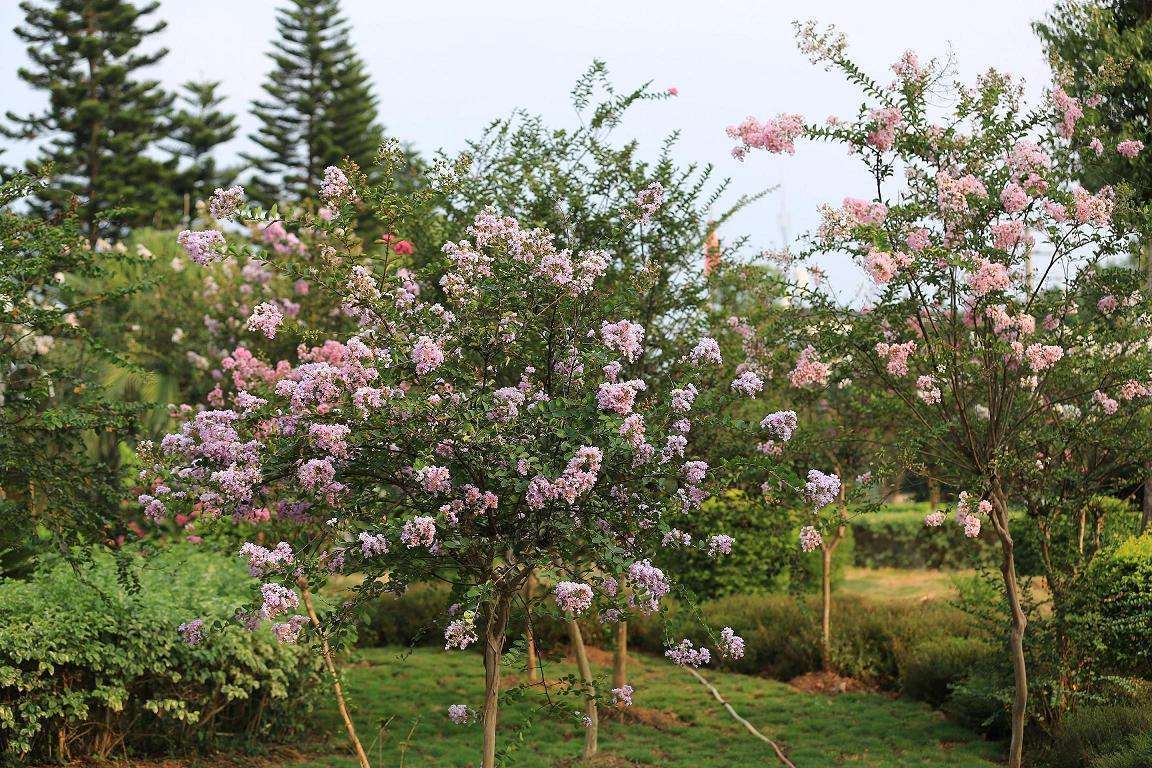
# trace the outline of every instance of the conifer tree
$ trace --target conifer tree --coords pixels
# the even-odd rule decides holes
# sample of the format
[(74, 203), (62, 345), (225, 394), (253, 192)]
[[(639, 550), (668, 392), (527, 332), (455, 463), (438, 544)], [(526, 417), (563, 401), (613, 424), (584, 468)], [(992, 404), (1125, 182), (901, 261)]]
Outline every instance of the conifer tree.
[(254, 191), (268, 199), (298, 199), (315, 196), (326, 166), (339, 164), (346, 156), (368, 171), (384, 134), (377, 121), (377, 103), (368, 75), (349, 38), (348, 21), (340, 13), (338, 0), (293, 0), (288, 7), (280, 9), (277, 16), (278, 38), (270, 55), (275, 65), (263, 87), (265, 97), (253, 103), (253, 111), (261, 126), (250, 138), (264, 151), (261, 155), (244, 155), (255, 166)]
[[(148, 18), (160, 4), (154, 1), (140, 5), (124, 0), (26, 0), (19, 5), (26, 19), (14, 32), (26, 44), (31, 66), (18, 69), (19, 77), (35, 89), (47, 93), (49, 105), (40, 113), (23, 116), (7, 112), (10, 125), (0, 127), (5, 137), (44, 141), (37, 156), (27, 164), (32, 171), (51, 165), (54, 183), (40, 192), (38, 206), (47, 212), (67, 209), (74, 195), (78, 200), (79, 219), (91, 244), (103, 235), (117, 235), (122, 226), (140, 224), (176, 211), (171, 185), (174, 163), (158, 161), (148, 154), (165, 128), (172, 99), (155, 80), (141, 78), (142, 71), (163, 59), (168, 49), (140, 52), (142, 42), (166, 27), (164, 22), (149, 23)], [(117, 216), (115, 223), (104, 219), (103, 214), (118, 207), (132, 207), (132, 213)]]
[(206, 200), (216, 187), (227, 186), (237, 176), (237, 171), (218, 167), (212, 150), (235, 137), (238, 129), (234, 115), (222, 110), (223, 96), (218, 95), (219, 81), (190, 81), (181, 85), (182, 91), (179, 95), (182, 106), (173, 116), (169, 133), (170, 144), (166, 148), (175, 158), (189, 161), (188, 166), (180, 170), (177, 182), (177, 194), (188, 196), (191, 201)]

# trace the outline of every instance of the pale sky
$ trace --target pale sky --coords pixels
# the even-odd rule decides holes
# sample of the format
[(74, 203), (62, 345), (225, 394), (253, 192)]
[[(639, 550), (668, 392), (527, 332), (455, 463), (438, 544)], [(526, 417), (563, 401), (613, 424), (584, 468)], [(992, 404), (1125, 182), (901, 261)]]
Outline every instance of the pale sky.
[[(595, 57), (606, 60), (619, 91), (652, 79), (655, 88), (677, 87), (680, 96), (668, 101), (641, 105), (619, 132), (620, 139), (637, 137), (652, 155), (670, 130), (682, 131), (676, 155), (680, 162), (714, 163), (718, 177), (731, 176), (733, 195), (778, 185), (780, 189), (727, 225), (722, 237), (749, 234), (753, 248), (779, 247), (783, 220), (791, 238), (816, 226), (818, 205), (869, 194), (859, 167), (835, 146), (800, 143), (794, 157), (754, 153), (742, 164), (729, 156), (732, 143), (723, 130), (748, 115), (764, 118), (787, 110), (818, 122), (831, 114), (853, 116), (860, 99), (835, 76), (811, 65), (795, 48), (790, 21), (798, 17), (836, 24), (848, 36), (851, 55), (878, 80), (890, 82), (890, 65), (909, 47), (925, 59), (954, 54), (959, 75), (967, 80), (991, 66), (1027, 78), (1030, 97), (1037, 98), (1051, 78), (1040, 45), (1029, 26), (1053, 5), (1047, 0), (809, 0), (800, 4), (761, 0), (625, 0), (566, 3), (532, 0), (449, 0), (395, 3), (382, 0), (343, 0), (343, 10), (352, 22), (352, 36), (381, 96), (381, 118), (390, 133), (429, 154), (440, 148), (457, 152), (489, 122), (519, 107), (544, 116), (549, 125), (571, 125), (574, 117), (567, 96), (575, 80)], [(170, 88), (188, 79), (217, 78), (242, 126), (238, 138), (221, 148), (220, 159), (228, 163), (249, 144), (245, 136), (255, 126), (246, 111), (270, 65), (265, 53), (274, 34), (275, 0), (162, 0), (158, 14), (170, 23), (158, 42), (171, 50), (153, 75)], [(45, 95), (28, 90), (15, 74), (27, 62), (23, 48), (10, 30), (22, 20), (17, 0), (0, 0), (0, 104), (21, 113), (42, 108)], [(858, 283), (858, 274), (850, 264), (834, 261), (826, 264), (835, 283), (848, 289)], [(0, 139), (8, 164), (30, 155), (30, 145)]]

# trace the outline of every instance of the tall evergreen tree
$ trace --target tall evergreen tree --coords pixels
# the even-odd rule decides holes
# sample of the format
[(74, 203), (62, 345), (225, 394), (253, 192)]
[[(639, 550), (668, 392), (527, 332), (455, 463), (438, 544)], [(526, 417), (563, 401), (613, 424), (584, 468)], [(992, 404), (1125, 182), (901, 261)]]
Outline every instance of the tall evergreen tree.
[(292, 0), (288, 7), (279, 9), (277, 17), (278, 37), (270, 54), (275, 66), (263, 87), (266, 97), (253, 103), (253, 112), (260, 122), (260, 129), (249, 137), (265, 152), (258, 156), (244, 155), (256, 167), (253, 185), (258, 193), (269, 199), (298, 199), (315, 196), (325, 169), (347, 157), (368, 171), (384, 134), (377, 120), (377, 103), (368, 75), (348, 36), (348, 21), (340, 13), (338, 0)]
[(219, 81), (189, 81), (181, 86), (182, 92), (178, 95), (182, 106), (172, 117), (167, 151), (179, 160), (188, 160), (188, 166), (179, 170), (177, 182), (177, 194), (186, 195), (191, 201), (207, 199), (216, 187), (228, 185), (238, 175), (236, 170), (218, 167), (213, 151), (216, 147), (234, 138), (238, 129), (234, 115), (222, 110), (223, 96), (218, 95)]
[[(167, 53), (167, 48), (141, 54), (140, 44), (166, 26), (164, 22), (145, 23), (160, 3), (153, 1), (140, 6), (125, 0), (26, 0), (20, 4), (26, 20), (14, 32), (25, 43), (32, 66), (19, 69), (19, 77), (35, 89), (47, 92), (49, 103), (44, 112), (23, 116), (7, 112), (11, 125), (0, 128), (6, 137), (45, 141), (36, 157), (27, 164), (34, 171), (51, 164), (55, 183), (40, 192), (40, 207), (52, 212), (68, 208), (74, 195), (78, 200), (80, 221), (90, 242), (104, 235), (117, 235), (119, 227), (151, 221), (156, 214), (175, 212), (175, 198), (170, 187), (174, 163), (158, 161), (148, 154), (165, 128), (172, 99), (155, 80), (140, 78), (141, 71), (159, 62)], [(133, 208), (133, 213), (119, 217), (115, 224), (102, 218), (109, 209), (126, 206)]]

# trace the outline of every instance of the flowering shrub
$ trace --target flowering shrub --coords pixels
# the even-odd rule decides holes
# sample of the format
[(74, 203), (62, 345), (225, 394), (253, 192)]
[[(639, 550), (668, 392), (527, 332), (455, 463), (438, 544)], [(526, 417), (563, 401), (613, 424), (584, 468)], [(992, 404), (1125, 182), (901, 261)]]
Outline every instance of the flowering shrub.
[[(839, 70), (868, 98), (855, 118), (775, 132), (840, 143), (864, 161), (874, 179), (877, 198), (824, 207), (823, 223), (799, 258), (826, 253), (851, 253), (875, 284), (865, 307), (844, 305), (823, 285), (796, 291), (810, 320), (791, 340), (797, 351), (794, 383), (829, 387), (845, 381), (892, 394), (897, 414), (895, 437), (931, 465), (933, 474), (950, 486), (964, 491), (952, 517), (969, 537), (991, 524), (1001, 545), (1004, 586), (1012, 617), (1011, 642), (1015, 681), (1010, 765), (1020, 765), (1028, 686), (1023, 644), (1026, 621), (1016, 574), (1009, 505), (1013, 499), (1044, 500), (1050, 509), (1077, 510), (1076, 498), (1101, 491), (1107, 481), (1098, 462), (1130, 461), (1132, 421), (1149, 403), (1146, 299), (1133, 272), (1107, 268), (1108, 258), (1127, 253), (1131, 241), (1111, 224), (1116, 207), (1125, 203), (1110, 187), (1089, 191), (1070, 181), (1067, 158), (1090, 144), (1076, 127), (1087, 106), (1055, 87), (1045, 105), (1029, 110), (1020, 103), (1020, 85), (1004, 74), (988, 71), (974, 86), (955, 89), (946, 114), (933, 106), (945, 90), (938, 66), (907, 52), (895, 66), (892, 85), (876, 82), (847, 58), (843, 36), (808, 25), (801, 28), (802, 48), (816, 61)], [(749, 147), (788, 152), (790, 143), (744, 140), (736, 152), (743, 157)], [(928, 517), (927, 525), (945, 524), (945, 514)], [(811, 373), (815, 360), (828, 367)]]
[[(665, 542), (723, 556), (733, 542), (716, 538), (693, 542), (672, 534), (675, 517), (693, 514), (706, 497), (715, 472), (704, 462), (690, 458), (688, 437), (694, 421), (720, 418), (725, 402), (739, 395), (724, 387), (702, 392), (695, 383), (712, 356), (691, 355), (671, 365), (667, 373), (678, 383), (675, 397), (648, 398), (649, 386), (631, 370), (643, 350), (644, 330), (629, 318), (633, 305), (595, 301), (611, 255), (599, 250), (570, 251), (559, 247), (551, 234), (487, 210), (475, 217), (468, 239), (444, 244), (440, 284), (445, 304), (426, 303), (416, 274), (355, 262), (352, 245), (331, 222), (312, 222), (329, 270), (314, 277), (317, 288), (338, 293), (343, 312), (357, 321), (356, 335), (301, 349), (296, 364), (247, 358), (232, 370), (230, 393), (207, 409), (191, 412), (179, 430), (148, 450), (141, 505), (154, 520), (184, 514), (203, 527), (223, 518), (299, 520), (296, 538), (273, 552), (246, 545), (242, 553), (262, 580), (261, 602), (240, 619), (251, 626), (270, 620), (277, 635), (294, 640), (301, 628), (296, 587), (317, 584), (328, 574), (355, 571), (367, 577), (354, 596), (330, 618), (333, 625), (344, 623), (382, 591), (402, 592), (408, 583), (442, 578), (455, 585), (458, 604), (445, 622), (445, 647), (464, 648), (483, 640), (487, 686), (480, 717), (485, 727), (485, 766), (495, 760), (495, 730), (501, 661), (511, 603), (532, 571), (557, 580), (553, 604), (569, 613), (583, 613), (596, 605), (604, 621), (619, 621), (631, 611), (655, 612), (673, 580), (649, 561)], [(334, 184), (339, 216), (375, 193)], [(706, 648), (684, 657), (685, 664), (708, 659)], [(724, 648), (738, 648), (733, 636), (724, 636)]]

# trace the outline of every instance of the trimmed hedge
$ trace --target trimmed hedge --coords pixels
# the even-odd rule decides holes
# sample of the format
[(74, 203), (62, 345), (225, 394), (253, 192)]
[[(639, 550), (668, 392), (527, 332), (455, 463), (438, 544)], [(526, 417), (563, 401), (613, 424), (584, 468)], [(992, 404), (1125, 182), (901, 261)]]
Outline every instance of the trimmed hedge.
[(961, 527), (948, 522), (937, 529), (925, 526), (924, 519), (931, 509), (927, 503), (911, 503), (886, 506), (883, 511), (858, 516), (851, 523), (854, 535), (853, 564), (859, 567), (877, 568), (884, 567), (914, 569), (966, 569), (981, 565), (994, 565), (999, 554), (992, 526), (986, 526), (977, 542), (965, 538)]
[(235, 558), (226, 559), (184, 545), (141, 563), (139, 592), (127, 591), (119, 581), (116, 564), (106, 551), (92, 552), (92, 562), (77, 571), (63, 561), (42, 567), (26, 581), (0, 580), (0, 757), (11, 763), (96, 758), (127, 754), (174, 754), (185, 750), (279, 740), (291, 735), (304, 724), (320, 689), (319, 658), (304, 646), (279, 645), (267, 629), (252, 634), (235, 627), (212, 633), (198, 646), (181, 643), (176, 626), (192, 618), (225, 619), (249, 596), (252, 580)]

